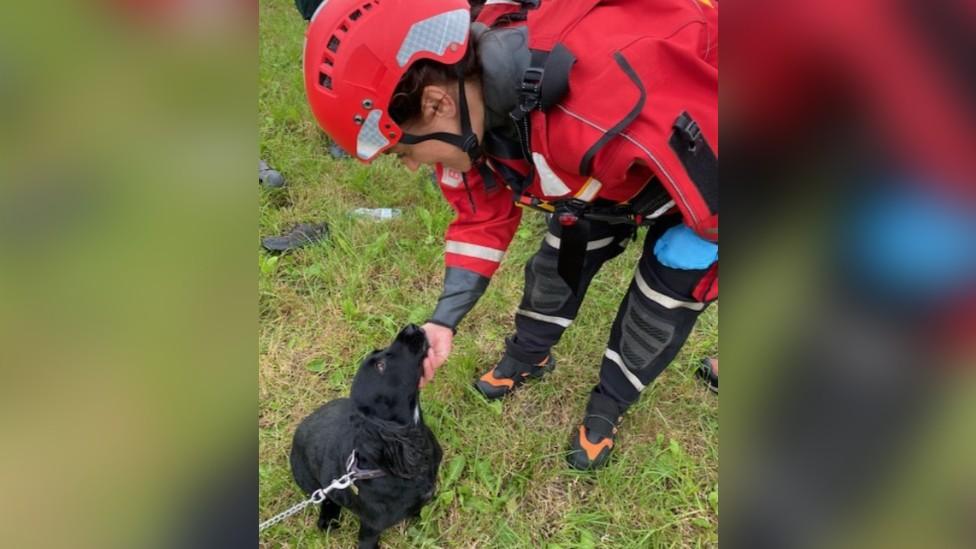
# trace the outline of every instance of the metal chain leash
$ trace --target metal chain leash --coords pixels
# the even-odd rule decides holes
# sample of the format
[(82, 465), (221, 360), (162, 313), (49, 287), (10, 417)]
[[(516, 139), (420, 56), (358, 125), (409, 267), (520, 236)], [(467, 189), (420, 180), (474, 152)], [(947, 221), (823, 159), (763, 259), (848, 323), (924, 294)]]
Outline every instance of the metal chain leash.
[(332, 490), (340, 489), (345, 489), (353, 485), (354, 481), (355, 472), (351, 471), (341, 477), (332, 481), (329, 486), (319, 489), (312, 493), (310, 498), (302, 502), (297, 504), (265, 521), (259, 524), (259, 532), (264, 530), (299, 512), (309, 505), (321, 503)]

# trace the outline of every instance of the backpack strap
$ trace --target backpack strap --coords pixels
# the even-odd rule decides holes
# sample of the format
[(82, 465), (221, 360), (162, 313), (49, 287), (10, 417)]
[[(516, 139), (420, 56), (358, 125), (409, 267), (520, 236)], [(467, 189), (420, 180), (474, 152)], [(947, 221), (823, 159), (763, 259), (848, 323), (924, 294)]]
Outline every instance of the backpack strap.
[(593, 159), (600, 150), (635, 120), (643, 109), (646, 99), (646, 90), (638, 75), (623, 55), (619, 52), (614, 52), (614, 59), (618, 65), (639, 90), (639, 99), (628, 114), (597, 140), (586, 152), (580, 162), (579, 173), (585, 176), (591, 175)]
[(674, 121), (673, 130), (669, 140), (669, 145), (681, 162), (692, 181), (699, 190), (711, 213), (717, 213), (719, 208), (718, 185), (718, 161), (716, 155), (704, 137), (697, 123), (688, 112), (684, 112)]
[(524, 70), (519, 87), (519, 98), (516, 107), (512, 110), (511, 115), (514, 120), (519, 121), (533, 110), (538, 109), (545, 111), (557, 104), (568, 92), (569, 73), (576, 59), (570, 50), (558, 42), (551, 51), (531, 50), (531, 59), (528, 67)]

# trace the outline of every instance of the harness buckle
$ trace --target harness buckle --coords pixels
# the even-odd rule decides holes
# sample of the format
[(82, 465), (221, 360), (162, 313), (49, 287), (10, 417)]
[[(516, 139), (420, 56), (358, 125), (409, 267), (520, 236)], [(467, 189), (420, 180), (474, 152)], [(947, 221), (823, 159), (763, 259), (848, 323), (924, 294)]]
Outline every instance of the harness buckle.
[(557, 208), (556, 214), (558, 222), (564, 227), (570, 227), (576, 225), (578, 221), (584, 217), (586, 211), (590, 208), (590, 204), (578, 199), (574, 198), (560, 204)]
[(564, 227), (573, 226), (578, 222), (579, 218), (578, 216), (572, 213), (561, 213), (558, 217), (558, 222)]

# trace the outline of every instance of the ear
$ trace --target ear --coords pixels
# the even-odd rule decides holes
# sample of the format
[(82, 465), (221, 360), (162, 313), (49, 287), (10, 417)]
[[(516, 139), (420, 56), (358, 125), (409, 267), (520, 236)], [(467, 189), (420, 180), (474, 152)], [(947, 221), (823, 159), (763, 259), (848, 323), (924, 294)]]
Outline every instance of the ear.
[(458, 114), (458, 106), (452, 94), (448, 91), (446, 87), (438, 85), (429, 85), (424, 88), (421, 100), (422, 115), (424, 123), (430, 123), (436, 118), (442, 118), (454, 119)]
[(405, 433), (386, 432), (382, 434), (383, 444), (382, 452), (385, 464), (392, 475), (402, 478), (414, 478), (421, 474), (424, 469), (424, 453), (417, 440)]

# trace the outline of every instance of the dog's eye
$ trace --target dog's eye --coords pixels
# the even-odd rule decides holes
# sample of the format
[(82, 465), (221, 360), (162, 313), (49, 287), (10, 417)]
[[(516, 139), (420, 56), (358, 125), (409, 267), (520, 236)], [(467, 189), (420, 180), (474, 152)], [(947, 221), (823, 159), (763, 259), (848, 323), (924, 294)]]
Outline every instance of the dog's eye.
[(384, 360), (380, 360), (375, 363), (376, 370), (377, 369), (381, 374), (384, 373), (386, 365)]

